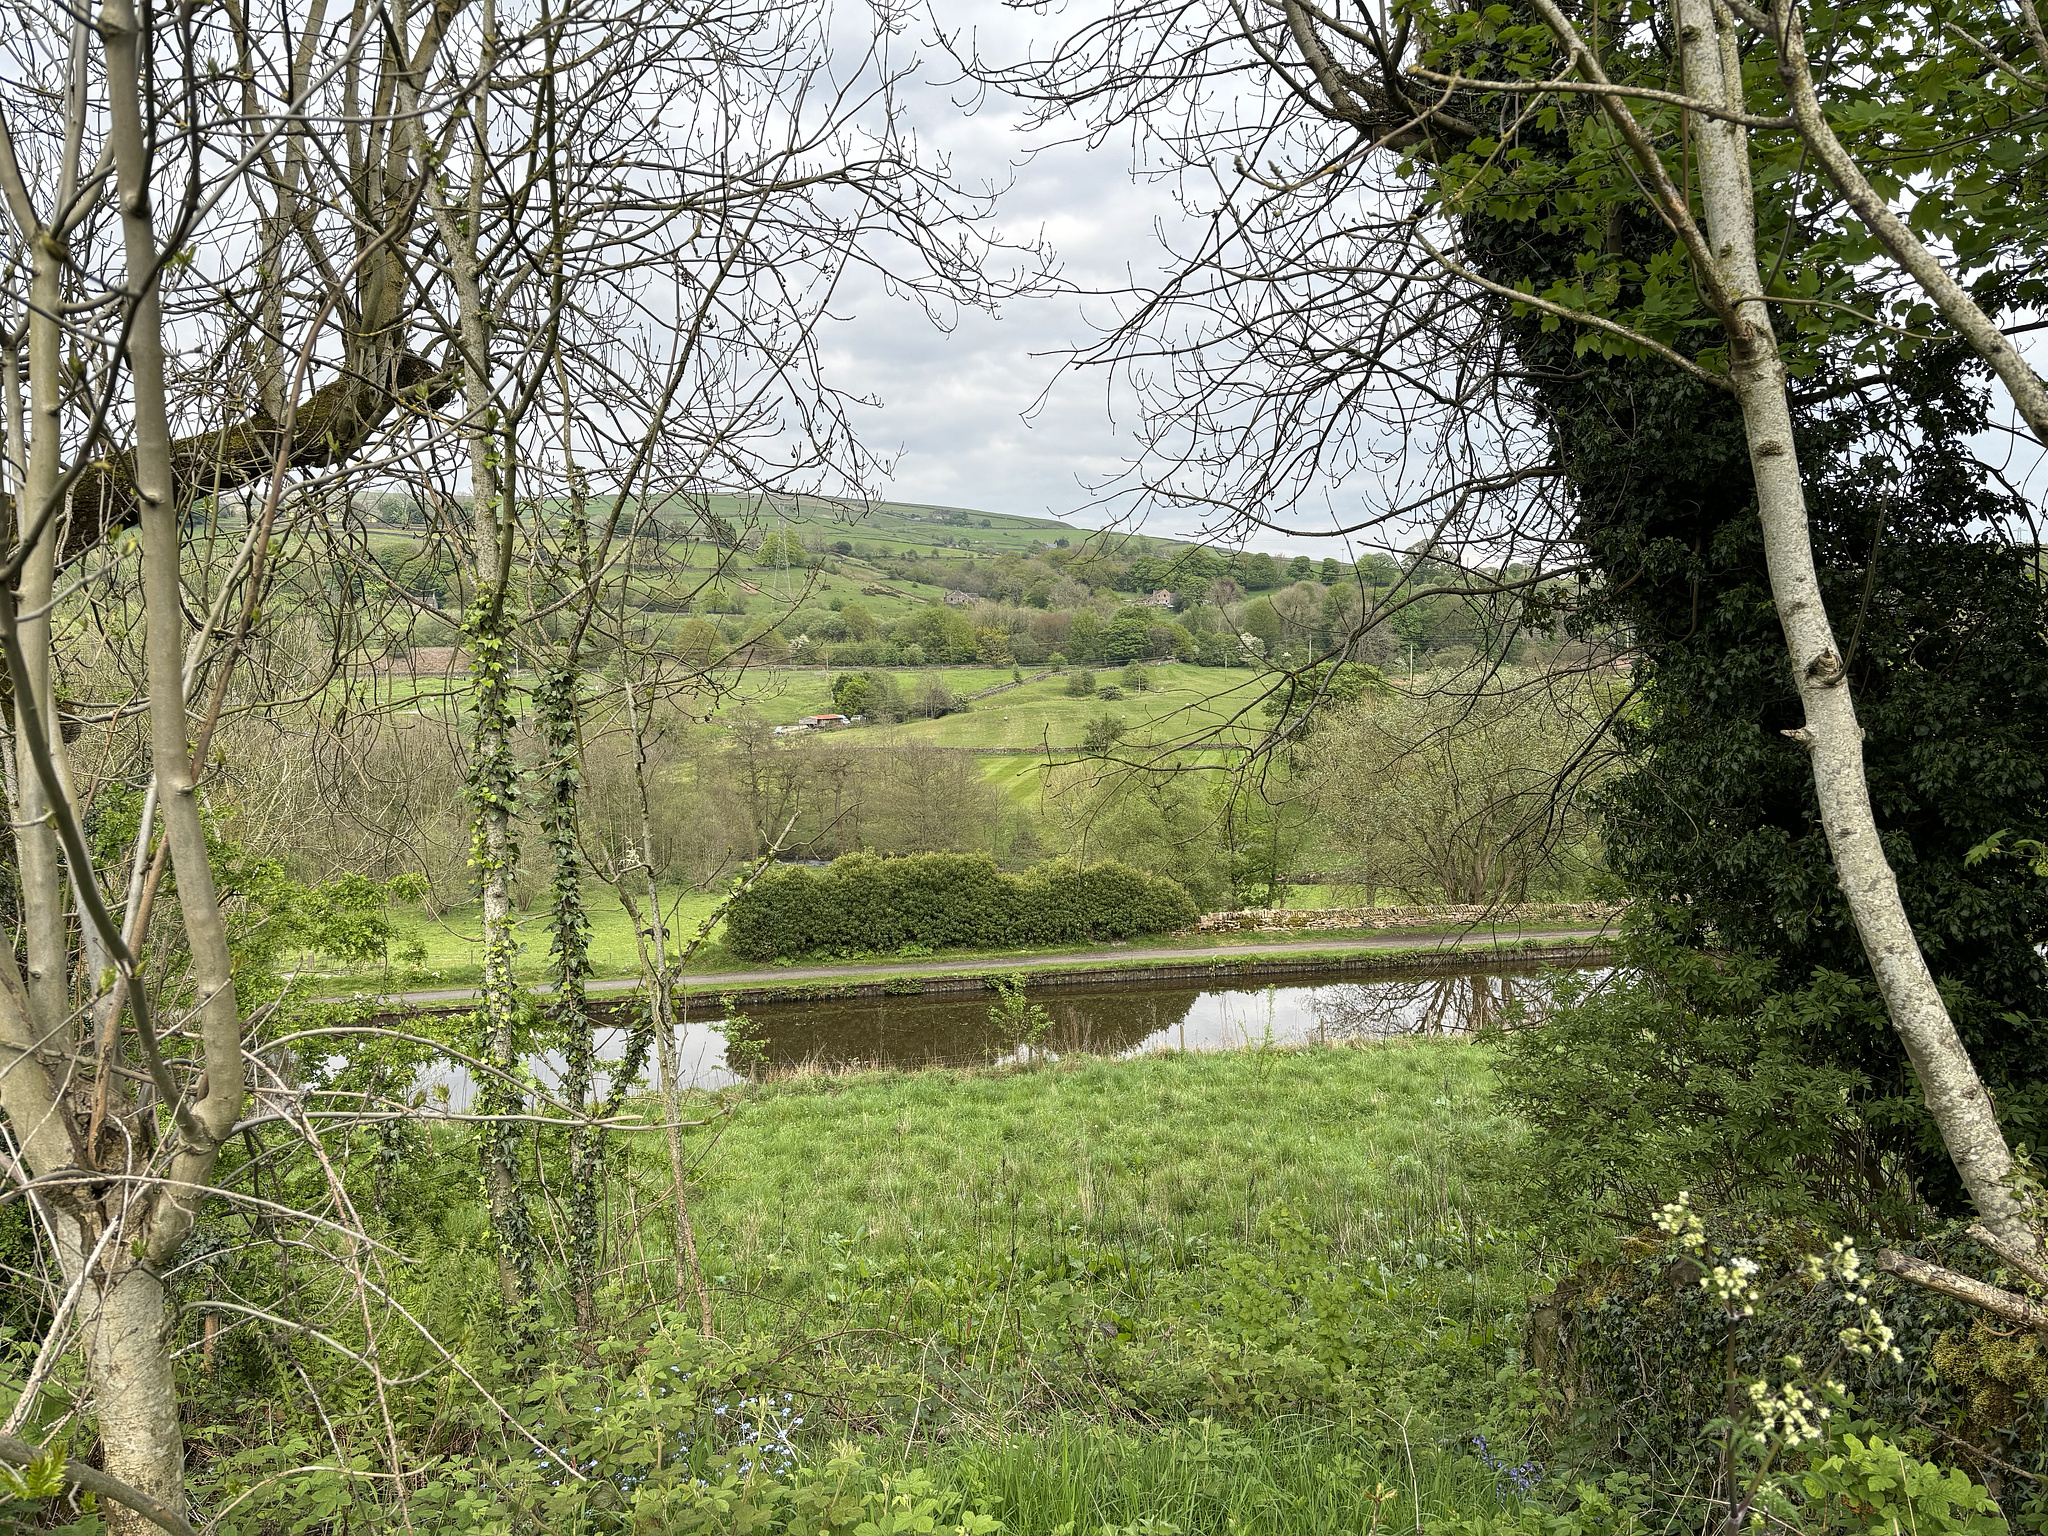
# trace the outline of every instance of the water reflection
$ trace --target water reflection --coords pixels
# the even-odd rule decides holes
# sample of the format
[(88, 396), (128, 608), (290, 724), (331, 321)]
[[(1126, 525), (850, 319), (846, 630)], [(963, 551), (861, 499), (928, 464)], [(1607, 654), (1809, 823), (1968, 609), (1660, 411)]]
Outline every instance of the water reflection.
[[(1456, 1035), (1495, 1021), (1518, 1000), (1540, 1007), (1553, 983), (1536, 964), (1495, 964), (1487, 969), (1359, 982), (1232, 988), (1157, 985), (1093, 989), (1048, 989), (1031, 995), (1051, 1020), (1041, 1040), (1025, 1043), (990, 1023), (990, 991), (922, 996), (822, 1000), (758, 1005), (746, 1010), (768, 1074), (874, 1066), (905, 1068), (991, 1064), (1026, 1059), (1031, 1053), (1127, 1056), (1162, 1050), (1205, 1051), (1416, 1035)], [(690, 1021), (680, 1060), (695, 1086), (717, 1087), (737, 1080), (726, 1067), (721, 1019)]]
[(1320, 1022), (1320, 1039), (1382, 1039), (1405, 1035), (1457, 1035), (1499, 1024), (1518, 1003), (1540, 1012), (1552, 997), (1554, 972), (1515, 973), (1498, 971), (1418, 979), (1330, 985), (1316, 990), (1312, 1004)]
[[(1125, 1057), (1165, 1050), (1208, 1051), (1464, 1033), (1497, 1021), (1518, 1002), (1540, 1011), (1549, 999), (1557, 971), (1534, 962), (1493, 962), (1485, 967), (1363, 981), (1239, 988), (1160, 985), (1042, 990), (1030, 994), (1050, 1020), (1037, 1042), (1022, 1041), (991, 1024), (992, 991), (758, 1004), (746, 1010), (765, 1073), (995, 1064), (1069, 1052)], [(681, 1020), (679, 1061), (685, 1085), (713, 1090), (741, 1080), (727, 1065), (722, 1015)], [(617, 1061), (625, 1040), (624, 1020), (598, 1039), (599, 1061)], [(466, 1072), (435, 1074), (458, 1108), (470, 1098)], [(536, 1064), (549, 1084), (559, 1081), (560, 1062), (548, 1057)]]

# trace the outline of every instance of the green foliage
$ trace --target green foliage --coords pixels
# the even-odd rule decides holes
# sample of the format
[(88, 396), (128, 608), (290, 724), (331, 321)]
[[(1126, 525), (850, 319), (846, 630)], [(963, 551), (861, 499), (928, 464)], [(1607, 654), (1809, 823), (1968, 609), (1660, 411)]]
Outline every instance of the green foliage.
[[(1987, 1489), (1961, 1469), (1918, 1458), (1887, 1439), (1839, 1430), (1807, 1457), (1807, 1469), (1772, 1476), (1762, 1494), (1772, 1526), (1822, 1536), (2004, 1536), (2010, 1527)], [(1552, 1479), (1499, 1514), (1429, 1519), (1424, 1526), (1425, 1536), (1657, 1536), (1674, 1528), (1668, 1497), (1655, 1478), (1645, 1473), (1617, 1471), (1602, 1476)]]
[(989, 1009), (989, 1021), (1000, 1037), (1011, 1040), (1035, 1053), (1046, 1040), (1052, 1025), (1051, 1016), (1043, 1006), (1028, 1000), (1022, 973), (990, 978), (990, 986), (997, 994), (997, 1001)]
[(1171, 881), (1111, 862), (1085, 866), (1058, 861), (1017, 876), (1002, 872), (985, 856), (920, 854), (894, 860), (855, 853), (841, 858), (822, 871), (791, 867), (768, 872), (734, 902), (726, 918), (726, 946), (740, 959), (765, 960), (809, 953), (891, 952), (913, 943), (931, 947), (1005, 947), (1124, 938), (1191, 927), (1199, 913), (1185, 891)]
[[(284, 986), (290, 964), (303, 954), (319, 955), (359, 969), (413, 956), (417, 944), (395, 946), (400, 935), (392, 905), (417, 901), (427, 893), (424, 878), (410, 874), (379, 882), (354, 871), (343, 871), (320, 883), (295, 878), (284, 858), (256, 852), (233, 836), (233, 826), (210, 816), (206, 830), (209, 859), (225, 917), (238, 994), (247, 1002), (272, 1000)], [(95, 856), (103, 867), (119, 867), (131, 854), (138, 831), (143, 795), (136, 790), (112, 786), (96, 797), (90, 829)], [(182, 941), (173, 927), (160, 954), (182, 956)], [(175, 875), (166, 871), (165, 892), (176, 892)]]
[(1324, 1536), (1413, 1530), (1418, 1512), (1492, 1505), (1492, 1486), (1462, 1458), (1441, 1456), (1425, 1446), (1412, 1469), (1398, 1447), (1355, 1425), (1287, 1420), (1234, 1424), (1205, 1413), (1180, 1422), (1124, 1428), (1072, 1413), (1042, 1431), (997, 1442), (950, 1445), (939, 1464), (947, 1479), (975, 1492), (1003, 1516), (1005, 1531), (1016, 1536), (1181, 1536), (1185, 1533), (1254, 1531), (1266, 1536)]
[[(2033, 87), (2014, 71), (1984, 68), (1984, 57), (2017, 57), (2030, 46), (2016, 17), (1991, 3), (1933, 9), (1896, 0), (1861, 0), (1815, 16), (1805, 37), (1821, 97), (1836, 133), (1921, 237), (1949, 250), (1960, 275), (1989, 307), (2027, 308), (2041, 291), (2030, 267), (2048, 232), (2029, 190), (2039, 177), (2042, 127), (2026, 115)], [(1530, 97), (1454, 96), (1452, 108), (1503, 130), (1462, 144), (1432, 167), (1430, 199), (1474, 221), (1516, 228), (1558, 258), (1518, 272), (1515, 287), (1571, 309), (1604, 316), (1719, 366), (1720, 338), (1689, 280), (1685, 257), (1670, 231), (1649, 223), (1642, 187), (1610, 121), (1584, 97), (1563, 97), (1526, 111)], [(1769, 251), (1768, 291), (1791, 301), (1777, 323), (1793, 377), (1894, 368), (1926, 345), (1935, 315), (1918, 286), (1894, 281), (1867, 230), (1826, 187), (1797, 133), (1779, 130), (1750, 135), (1761, 250)], [(1413, 9), (1434, 44), (1425, 55), (1436, 68), (1527, 82), (1563, 68), (1557, 38), (1528, 12), (1497, 5)], [(1654, 8), (1637, 0), (1603, 17), (1602, 65), (1622, 84), (1672, 89), (1674, 52), (1656, 30)], [(1525, 311), (1518, 315), (1584, 357), (1623, 358), (1638, 354), (1628, 340)], [(1773, 49), (1761, 38), (1742, 54), (1745, 96), (1760, 101), (1782, 100)], [(1649, 132), (1668, 146), (1675, 126), (1668, 109), (1637, 108)]]
[(1308, 840), (1324, 830), (1299, 801), (1286, 793), (1286, 786), (1270, 777), (1263, 781), (1227, 781), (1214, 787), (1211, 799), (1217, 837), (1227, 855), (1231, 898), (1238, 907), (1280, 907), (1286, 904), (1289, 887), (1287, 879)]
[(1393, 697), (1394, 690), (1377, 668), (1360, 663), (1348, 662), (1326, 664), (1287, 674), (1262, 703), (1262, 711), (1278, 731), (1306, 732), (1318, 707), (1356, 705), (1367, 699)]
[(66, 1495), (65, 1471), (69, 1455), (63, 1445), (47, 1448), (24, 1466), (0, 1464), (0, 1533), (54, 1532), (59, 1536), (100, 1536), (105, 1527), (97, 1512), (93, 1494), (79, 1495), (82, 1518), (58, 1524), (50, 1518), (63, 1507), (54, 1503)]
[(2009, 1525), (1987, 1490), (1960, 1469), (1918, 1459), (1897, 1444), (1875, 1435), (1866, 1440), (1850, 1432), (1836, 1436), (1826, 1456), (1818, 1456), (1793, 1485), (1805, 1496), (1806, 1529), (1876, 1536), (2003, 1536)]
[[(1754, 135), (1759, 231), (1791, 373), (1795, 426), (1821, 591), (1849, 659), (1872, 797), (1909, 916), (2012, 1137), (2039, 1142), (2048, 1123), (2048, 983), (2035, 949), (2048, 932), (2048, 895), (2017, 861), (1966, 859), (1995, 829), (2039, 841), (2048, 764), (2048, 602), (2023, 523), (2033, 515), (1970, 451), (1991, 416), (1982, 365), (1952, 340), (1926, 340), (1924, 301), (1911, 285), (1894, 286), (1862, 226), (1817, 178), (1796, 133)], [(1639, 648), (1640, 703), (1617, 726), (1627, 765), (1606, 790), (1603, 833), (1614, 868), (1631, 891), (1668, 904), (1676, 935), (1702, 948), (1751, 950), (1780, 962), (1780, 985), (1799, 989), (1824, 972), (1864, 980), (1869, 973), (1820, 828), (1806, 752), (1785, 734), (1803, 721), (1770, 591), (1744, 430), (1734, 401), (1618, 339), (1507, 305), (1501, 317), (1570, 496), (1576, 535), (1602, 573), (1567, 618), (1577, 633), (1626, 632)], [(2016, 18), (1988, 4), (1935, 13), (1874, 0), (1813, 14), (1806, 38), (1834, 124), (1888, 195), (1912, 185), (1910, 220), (1954, 256), (1985, 304), (2024, 309), (2040, 283), (2043, 200), (2018, 194), (2040, 153), (2040, 120), (2014, 118), (2010, 77), (1984, 67), (1970, 38), (2019, 49)], [(1599, 108), (1583, 97), (1543, 104), (1505, 131), (1530, 98), (1468, 95), (1450, 103), (1504, 129), (1429, 167), (1432, 199), (1460, 222), (1466, 256), (1488, 279), (1637, 327), (1711, 369), (1725, 366), (1719, 331)], [(1788, 1053), (1862, 1077), (1877, 1158), (1827, 1167), (1826, 1178), (1905, 1163), (1923, 1193), (1956, 1210), (1962, 1199), (1894, 1033), (1867, 1010), (1836, 1009), (1787, 1042)], [(1527, 14), (1499, 5), (1430, 18), (1438, 69), (1532, 80), (1558, 65), (1555, 40)], [(1617, 81), (1670, 89), (1674, 56), (1644, 7), (1633, 2), (1602, 18), (1602, 62)], [(1755, 101), (1779, 99), (1771, 46), (1761, 37), (1742, 61)], [(1643, 106), (1644, 123), (1674, 150), (1682, 138), (1668, 112)]]
[(764, 1037), (751, 1018), (741, 1009), (735, 996), (728, 994), (721, 997), (723, 1012), (720, 1031), (725, 1043), (725, 1063), (728, 1069), (744, 1077), (750, 1077), (760, 1070), (766, 1059)]
[(957, 609), (942, 605), (933, 605), (920, 608), (896, 624), (891, 631), (891, 638), (906, 651), (915, 646), (924, 662), (971, 663), (978, 657), (976, 635), (971, 622)]
[(1133, 607), (1121, 610), (1115, 615), (1101, 640), (1098, 655), (1107, 662), (1126, 663), (1143, 659), (1151, 654), (1152, 642), (1153, 614), (1151, 610)]
[(762, 568), (781, 568), (800, 569), (812, 563), (812, 555), (794, 530), (772, 530), (765, 534), (756, 551), (755, 563)]
[(1430, 1519), (1423, 1526), (1426, 1536), (1651, 1536), (1668, 1530), (1648, 1475), (1613, 1471), (1605, 1476), (1553, 1481), (1498, 1514)]
[[(1540, 1025), (1511, 1029), (1497, 1038), (1502, 1101), (1528, 1123), (1533, 1131), (1521, 1174), (1540, 1214), (1565, 1231), (1643, 1227), (1674, 1189), (1690, 1189), (1711, 1205), (1844, 1223), (1870, 1212), (1838, 1210), (1811, 1178), (1813, 1168), (1859, 1131), (1853, 1103), (1865, 1087), (1855, 1073), (1806, 1059), (1798, 1044), (1800, 1031), (1839, 1006), (1863, 1006), (1856, 986), (1838, 978), (1797, 993), (1782, 992), (1773, 965), (1748, 956), (1706, 957), (1649, 932), (1632, 943), (1627, 968), (1597, 979), (1560, 977), (1554, 1003)], [(1838, 1191), (1853, 1202), (1865, 1192)]]
[(861, 716), (877, 721), (901, 719), (907, 712), (898, 683), (892, 675), (884, 672), (864, 671), (840, 674), (833, 679), (831, 693), (836, 711), (850, 717)]
[[(1127, 732), (1125, 717), (1107, 712), (1091, 717), (1084, 728), (1082, 749), (1091, 756), (1108, 756), (1124, 738)], [(1104, 697), (1115, 690), (1103, 690)]]
[[(841, 1441), (813, 1459), (798, 1449), (805, 1417), (786, 1396), (756, 1385), (765, 1352), (757, 1347), (722, 1348), (680, 1331), (659, 1331), (642, 1337), (608, 1339), (589, 1363), (558, 1364), (504, 1395), (514, 1407), (515, 1423), (485, 1423), (484, 1459), (469, 1455), (431, 1460), (409, 1498), (410, 1515), (421, 1528), (470, 1536), (507, 1536), (531, 1530), (568, 1531), (584, 1536), (652, 1530), (680, 1536), (904, 1536), (992, 1536), (1000, 1524), (960, 1491), (940, 1487), (923, 1468), (894, 1473), (872, 1465), (861, 1447)], [(365, 1474), (374, 1466), (367, 1458), (337, 1468), (312, 1439), (293, 1435), (228, 1456), (213, 1468), (220, 1492), (235, 1508), (216, 1528), (224, 1536), (271, 1536), (388, 1524)]]
[(1099, 616), (1091, 609), (1081, 609), (1074, 613), (1071, 620), (1066, 653), (1076, 662), (1087, 663), (1101, 660), (1101, 648), (1104, 626)]
[(1243, 633), (1255, 639), (1270, 653), (1280, 645), (1286, 628), (1270, 598), (1260, 597), (1245, 604), (1240, 617)]
[[(1894, 1478), (1936, 1500), (1957, 1493), (1960, 1522), (1987, 1514), (1960, 1472), (2016, 1467), (2033, 1479), (2048, 1469), (2048, 1360), (2035, 1341), (1999, 1337), (1969, 1304), (1884, 1276), (1844, 1280), (1810, 1261), (1818, 1229), (1811, 1223), (1736, 1219), (1723, 1212), (1716, 1220), (1757, 1264), (1741, 1308), (1731, 1309), (1712, 1294), (1706, 1266), (1714, 1263), (1632, 1240), (1617, 1258), (1583, 1264), (1536, 1309), (1531, 1342), (1570, 1406), (1558, 1423), (1559, 1466), (1615, 1468), (1653, 1476), (1664, 1493), (1690, 1488), (1695, 1498), (1716, 1484), (1733, 1402), (1748, 1410), (1745, 1384), (1798, 1377), (1840, 1383), (1842, 1393), (1808, 1389), (1830, 1409), (1819, 1440), (1786, 1447), (1776, 1465), (1745, 1452), (1760, 1506), (1784, 1518), (1795, 1505), (1833, 1502), (1832, 1510), (1806, 1509), (1809, 1527), (1896, 1535), (1885, 1512), (1868, 1494), (1843, 1496), (1854, 1479)], [(1913, 1245), (1913, 1252), (1965, 1273), (1983, 1273), (1982, 1256), (1967, 1242), (1944, 1236)], [(1851, 1331), (1865, 1326), (1875, 1305), (1900, 1354), (1855, 1348)], [(2034, 1528), (2048, 1509), (2035, 1509), (2023, 1522)]]
[(1423, 689), (1327, 712), (1300, 753), (1305, 769), (1301, 794), (1314, 811), (1317, 834), (1362, 884), (1403, 892), (1412, 900), (1475, 903), (1528, 900), (1536, 893), (1574, 894), (1599, 863), (1599, 850), (1576, 777), (1585, 773), (1587, 734), (1610, 705), (1600, 682), (1559, 680), (1536, 690), (1496, 681), (1480, 688), (1432, 693)]
[(1083, 669), (1072, 673), (1066, 678), (1065, 691), (1069, 697), (1090, 697), (1096, 693), (1098, 685), (1095, 673), (1089, 670)]
[[(354, 872), (344, 872), (327, 881), (310, 885), (290, 877), (283, 859), (250, 855), (238, 845), (209, 840), (217, 881), (227, 909), (231, 949), (236, 966), (238, 990), (253, 1000), (274, 993), (286, 961), (306, 951), (364, 969), (393, 959), (398, 930), (392, 911), (394, 903), (416, 901), (424, 894), (422, 877), (404, 875), (383, 883)], [(395, 958), (411, 959), (418, 946), (399, 946)]]

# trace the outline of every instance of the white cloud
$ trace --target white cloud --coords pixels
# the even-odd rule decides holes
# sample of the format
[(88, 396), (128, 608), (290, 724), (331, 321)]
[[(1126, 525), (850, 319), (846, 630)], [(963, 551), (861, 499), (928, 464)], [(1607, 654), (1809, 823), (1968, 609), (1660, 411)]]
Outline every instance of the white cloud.
[[(879, 398), (880, 406), (859, 416), (863, 435), (878, 451), (899, 453), (890, 497), (1024, 515), (1064, 517), (1090, 527), (1104, 520), (1088, 488), (1114, 478), (1134, 451), (1129, 409), (1113, 412), (1104, 375), (1061, 368), (1064, 357), (1093, 339), (1111, 304), (1097, 294), (1161, 270), (1160, 233), (1183, 229), (1183, 214), (1166, 182), (1132, 178), (1130, 144), (1114, 141), (1098, 149), (1026, 138), (1015, 102), (989, 96), (972, 116), (959, 109), (943, 55), (927, 53), (923, 88), (907, 93), (908, 116), (923, 146), (946, 157), (960, 183), (1004, 186), (997, 223), (1014, 238), (1043, 237), (1054, 247), (1071, 291), (1012, 300), (995, 316), (966, 313), (949, 332), (928, 326), (913, 305), (890, 297), (872, 274), (847, 285), (834, 309), (843, 319), (824, 338), (831, 375), (842, 389)], [(976, 30), (995, 53), (1019, 57), (1028, 51), (1035, 17), (983, 0), (946, 0), (944, 24)], [(1254, 543), (1273, 551), (1329, 553), (1327, 544), (1267, 537)], [(1191, 533), (1195, 522), (1154, 513), (1144, 527), (1161, 534)], [(1070, 14), (1039, 26), (1071, 26)]]

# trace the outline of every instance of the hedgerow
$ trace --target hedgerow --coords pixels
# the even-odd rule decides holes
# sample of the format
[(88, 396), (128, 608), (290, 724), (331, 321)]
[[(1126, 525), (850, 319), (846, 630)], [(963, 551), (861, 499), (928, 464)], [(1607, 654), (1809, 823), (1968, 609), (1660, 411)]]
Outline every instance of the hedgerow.
[(844, 856), (822, 870), (794, 867), (770, 871), (734, 902), (726, 917), (726, 945), (739, 959), (767, 960), (820, 952), (888, 952), (905, 948), (995, 947), (1121, 939), (1191, 927), (1200, 914), (1185, 889), (1171, 880), (1110, 861), (1088, 866), (1059, 860), (1018, 875), (1003, 872), (987, 857), (936, 853), (897, 858), (860, 854)]

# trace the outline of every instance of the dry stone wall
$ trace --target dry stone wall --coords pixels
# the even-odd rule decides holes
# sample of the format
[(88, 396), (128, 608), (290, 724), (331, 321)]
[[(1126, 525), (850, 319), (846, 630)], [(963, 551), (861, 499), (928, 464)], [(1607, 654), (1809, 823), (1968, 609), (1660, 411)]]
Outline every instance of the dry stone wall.
[(1615, 923), (1624, 908), (1618, 905), (1599, 903), (1529, 903), (1498, 906), (1449, 904), (1393, 908), (1253, 909), (1205, 914), (1199, 921), (1199, 931), (1298, 931), (1354, 929), (1402, 930), (1452, 926), (1601, 928)]

